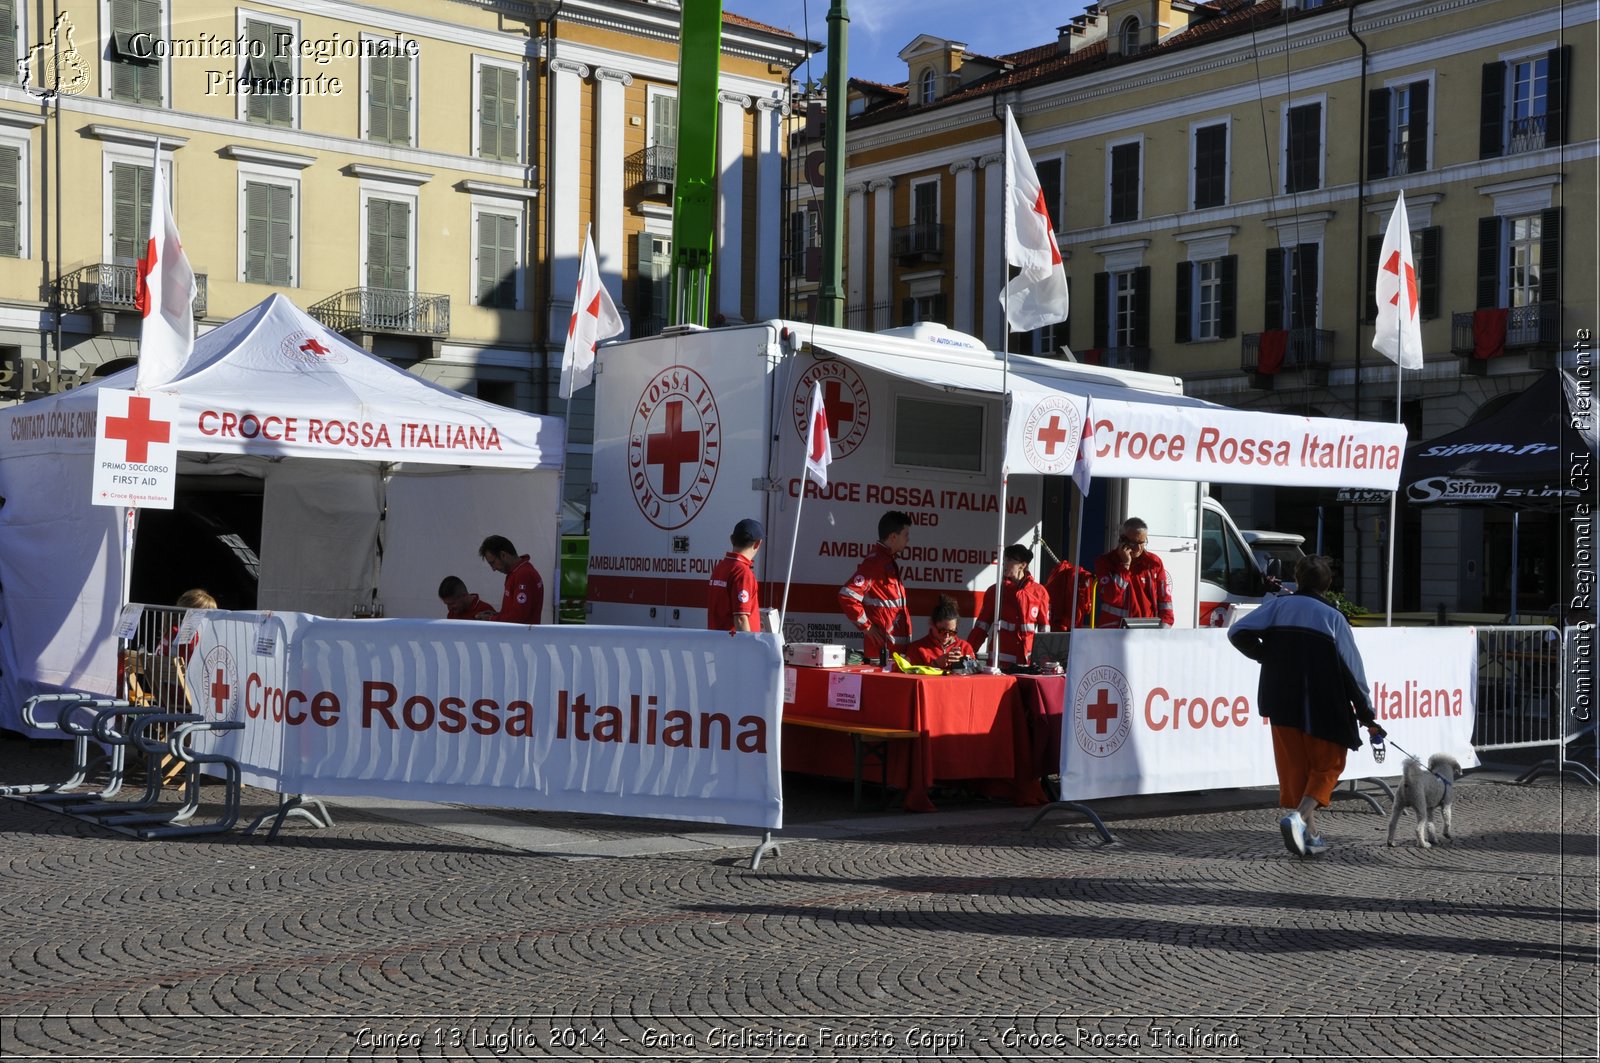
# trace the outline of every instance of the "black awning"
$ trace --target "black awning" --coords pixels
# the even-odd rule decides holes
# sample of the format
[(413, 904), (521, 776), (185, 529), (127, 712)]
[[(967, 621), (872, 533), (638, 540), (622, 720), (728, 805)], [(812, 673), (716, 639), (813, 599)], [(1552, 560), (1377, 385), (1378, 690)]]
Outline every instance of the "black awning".
[(1593, 460), (1593, 448), (1575, 428), (1561, 372), (1550, 371), (1496, 413), (1458, 430), (1408, 447), (1402, 468), (1401, 496), (1416, 505), (1463, 504), (1550, 507), (1582, 497), (1573, 480), (1574, 461)]

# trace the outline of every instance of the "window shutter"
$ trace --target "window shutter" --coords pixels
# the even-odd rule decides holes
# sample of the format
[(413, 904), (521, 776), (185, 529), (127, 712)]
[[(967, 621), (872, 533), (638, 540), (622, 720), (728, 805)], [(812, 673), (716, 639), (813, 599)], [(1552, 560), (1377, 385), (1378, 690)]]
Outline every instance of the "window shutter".
[(1424, 80), (1410, 84), (1410, 102), (1408, 158), (1408, 172), (1414, 174), (1427, 170), (1429, 140), (1428, 125), (1429, 84)]
[(1561, 208), (1550, 208), (1541, 212), (1540, 274), (1539, 281), (1539, 302), (1560, 302), (1561, 240)]
[(1501, 219), (1497, 216), (1480, 218), (1478, 226), (1477, 277), (1476, 309), (1496, 308), (1499, 303), (1499, 288)]
[(389, 142), (393, 144), (410, 145), (411, 79), (411, 67), (409, 59), (403, 56), (392, 56), (389, 60), (389, 74), (390, 96), (388, 101), (389, 111)]
[(1318, 244), (1299, 244), (1294, 253), (1295, 279), (1292, 293), (1291, 328), (1314, 328), (1317, 322), (1318, 280)]
[(1547, 74), (1546, 146), (1566, 144), (1566, 120), (1569, 98), (1569, 78), (1567, 73), (1570, 68), (1571, 46), (1565, 45), (1549, 51)]
[(1182, 343), (1190, 342), (1192, 338), (1191, 320), (1193, 297), (1192, 285), (1194, 268), (1192, 262), (1182, 261), (1177, 263), (1176, 272), (1175, 325), (1175, 342)]
[(1138, 220), (1138, 186), (1139, 146), (1135, 144), (1116, 145), (1112, 150), (1111, 199), (1109, 221), (1122, 222)]
[(1139, 348), (1148, 348), (1150, 344), (1150, 329), (1152, 288), (1151, 277), (1151, 266), (1141, 266), (1134, 271), (1135, 281), (1134, 303), (1135, 307), (1133, 337), (1133, 346)]
[(1237, 332), (1237, 275), (1238, 255), (1227, 255), (1220, 260), (1220, 287), (1219, 336), (1224, 339), (1236, 337)]
[(124, 163), (113, 163), (113, 228), (112, 232), (113, 258), (124, 261), (136, 261), (144, 256), (147, 250), (153, 174), (150, 168)]
[[(251, 44), (251, 54), (245, 60), (245, 75), (251, 79), (273, 80), (289, 77), (293, 70), (284, 45), (288, 32), (287, 28), (256, 20), (247, 20), (246, 35)], [(278, 92), (252, 91), (247, 98), (247, 117), (250, 122), (286, 127), (292, 123), (292, 98), (288, 93)]]
[(1224, 205), (1226, 193), (1226, 148), (1227, 126), (1221, 124), (1199, 128), (1195, 133), (1194, 190), (1194, 204), (1195, 210)]
[(267, 283), (267, 261), (270, 243), (270, 224), (269, 185), (247, 181), (245, 188), (245, 201), (246, 211), (245, 228), (246, 244), (245, 281), (249, 283)]
[(517, 72), (497, 67), (485, 66), (480, 68), (479, 105), (479, 157), (515, 162), (519, 155), (516, 133), (517, 125), (517, 104), (516, 95), (518, 79)]
[(916, 306), (916, 301), (912, 298), (904, 298), (901, 302), (901, 322), (902, 326), (909, 326), (917, 323)]
[(1094, 293), (1092, 347), (1103, 351), (1108, 346), (1110, 287), (1110, 274), (1106, 272), (1099, 272), (1094, 275)]
[(1390, 114), (1391, 90), (1384, 88), (1369, 91), (1367, 138), (1367, 160), (1366, 175), (1369, 180), (1375, 180), (1389, 175), (1390, 127)]
[(21, 252), (19, 219), (21, 210), (20, 193), (20, 150), (16, 148), (0, 148), (0, 257), (19, 257)]
[(1495, 158), (1503, 155), (1504, 100), (1506, 69), (1504, 62), (1491, 62), (1483, 65), (1482, 70), (1480, 116), (1480, 158)]
[(0, 0), (0, 81), (11, 82), (15, 80), (15, 64), (17, 57), (16, 16), (16, 0)]
[(1370, 324), (1375, 322), (1377, 317), (1376, 300), (1377, 273), (1381, 267), (1381, 257), (1384, 234), (1373, 234), (1366, 238), (1365, 258), (1366, 294), (1363, 320)]
[(386, 57), (374, 56), (369, 59), (368, 138), (375, 141), (389, 141), (389, 114), (387, 102), (390, 91), (389, 78), (389, 63)]
[(410, 205), (403, 202), (370, 198), (368, 202), (367, 287), (409, 291), (409, 219)]
[(1294, 192), (1314, 190), (1319, 187), (1321, 146), (1320, 137), (1321, 104), (1307, 104), (1292, 108), (1289, 112), (1288, 128), (1289, 140), (1285, 192)]
[(1284, 327), (1283, 299), (1284, 277), (1284, 252), (1282, 248), (1269, 248), (1266, 253), (1264, 330), (1272, 330)]
[(1442, 230), (1438, 225), (1420, 230), (1420, 261), (1416, 264), (1420, 274), (1419, 307), (1421, 319), (1434, 319), (1440, 316), (1442, 258), (1441, 254)]
[(268, 218), (270, 237), (268, 244), (269, 267), (268, 282), (275, 285), (286, 286), (293, 282), (291, 267), (293, 250), (292, 243), (292, 233), (293, 191), (287, 185), (270, 185), (269, 190)]
[(477, 304), (484, 306), (505, 309), (515, 308), (516, 262), (516, 218), (508, 216), (484, 213), (479, 216), (477, 239), (478, 269)]

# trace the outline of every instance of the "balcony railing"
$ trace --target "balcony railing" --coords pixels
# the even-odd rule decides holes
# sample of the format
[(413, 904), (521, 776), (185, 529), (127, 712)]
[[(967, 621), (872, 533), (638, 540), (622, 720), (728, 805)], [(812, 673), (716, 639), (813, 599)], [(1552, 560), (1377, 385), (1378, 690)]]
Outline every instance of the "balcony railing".
[(1542, 114), (1511, 120), (1506, 152), (1512, 154), (1535, 151), (1544, 148), (1546, 144), (1546, 116)]
[(897, 257), (914, 255), (937, 256), (942, 254), (943, 248), (944, 225), (927, 221), (909, 225), (894, 227), (891, 231), (891, 242), (892, 254)]
[(646, 183), (671, 186), (675, 180), (676, 146), (650, 145), (629, 156), (625, 161), (625, 179), (628, 186), (633, 187)]
[[(138, 268), (136, 264), (112, 263), (98, 263), (81, 268), (64, 277), (62, 283), (62, 298), (64, 306), (68, 311), (85, 310), (137, 311)], [(206, 274), (195, 274), (197, 292), (193, 307), (194, 317), (204, 317), (207, 312), (208, 287)]]
[(789, 257), (789, 266), (792, 280), (820, 281), (821, 269), (821, 247), (801, 247), (791, 250)]
[(1126, 346), (1105, 348), (1101, 351), (1099, 364), (1105, 367), (1131, 370), (1148, 373), (1151, 357), (1151, 349), (1147, 347), (1138, 347)]
[[(1334, 346), (1335, 332), (1331, 330), (1310, 328), (1289, 329), (1281, 368), (1326, 368), (1331, 364)], [(1241, 351), (1241, 371), (1254, 374), (1260, 372), (1260, 350), (1264, 333), (1247, 333), (1242, 336)]]
[(1409, 167), (1410, 145), (1409, 140), (1401, 140), (1394, 143), (1391, 150), (1389, 172), (1391, 176), (1404, 176), (1409, 174)]
[(448, 295), (424, 294), (384, 288), (363, 287), (344, 290), (311, 306), (308, 313), (329, 328), (339, 333), (358, 332), (397, 333), (427, 336), (448, 337), (450, 329), (450, 300)]
[[(1505, 309), (1506, 318), (1504, 344), (1505, 351), (1552, 347), (1560, 343), (1561, 306), (1559, 302), (1549, 301)], [(1473, 357), (1478, 347), (1477, 331), (1474, 326), (1479, 313), (1494, 313), (1491, 311), (1452, 313), (1452, 354), (1464, 357)], [(1491, 343), (1493, 337), (1485, 337)]]
[(859, 331), (879, 331), (891, 327), (892, 303), (882, 303), (864, 307), (860, 306), (847, 308), (845, 312), (845, 327)]

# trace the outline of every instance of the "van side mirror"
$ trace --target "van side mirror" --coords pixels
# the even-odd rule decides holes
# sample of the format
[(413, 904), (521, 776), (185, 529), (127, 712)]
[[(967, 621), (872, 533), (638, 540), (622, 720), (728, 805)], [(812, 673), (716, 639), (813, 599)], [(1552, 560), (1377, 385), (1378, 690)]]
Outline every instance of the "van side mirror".
[(1268, 560), (1265, 571), (1267, 576), (1272, 579), (1281, 579), (1283, 574), (1283, 562), (1281, 558), (1273, 557)]

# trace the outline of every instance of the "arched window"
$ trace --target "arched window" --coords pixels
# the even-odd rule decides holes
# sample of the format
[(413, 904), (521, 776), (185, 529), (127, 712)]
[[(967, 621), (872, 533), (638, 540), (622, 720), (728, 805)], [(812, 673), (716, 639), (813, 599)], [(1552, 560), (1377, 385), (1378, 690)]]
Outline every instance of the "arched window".
[(1140, 23), (1138, 18), (1130, 15), (1122, 24), (1119, 32), (1122, 53), (1126, 55), (1136, 54), (1140, 48)]
[(936, 73), (931, 67), (923, 72), (920, 81), (919, 102), (926, 104), (934, 101), (936, 90)]

